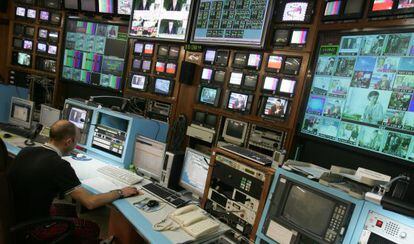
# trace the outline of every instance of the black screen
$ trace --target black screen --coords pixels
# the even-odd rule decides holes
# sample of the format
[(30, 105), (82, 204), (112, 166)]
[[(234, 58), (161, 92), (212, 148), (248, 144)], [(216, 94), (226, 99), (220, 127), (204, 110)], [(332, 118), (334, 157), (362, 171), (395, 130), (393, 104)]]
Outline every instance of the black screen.
[(202, 112), (196, 112), (194, 116), (194, 121), (200, 124), (204, 124), (206, 116), (206, 113)]
[(362, 13), (364, 4), (364, 1), (358, 0), (348, 0), (345, 6), (344, 14), (346, 15), (351, 14), (355, 14)]
[(216, 127), (217, 123), (217, 116), (212, 114), (208, 114), (206, 118), (206, 125), (212, 127)]
[(226, 135), (236, 138), (241, 139), (243, 139), (243, 135), (244, 129), (245, 124), (237, 121), (229, 120), (228, 121), (226, 133)]

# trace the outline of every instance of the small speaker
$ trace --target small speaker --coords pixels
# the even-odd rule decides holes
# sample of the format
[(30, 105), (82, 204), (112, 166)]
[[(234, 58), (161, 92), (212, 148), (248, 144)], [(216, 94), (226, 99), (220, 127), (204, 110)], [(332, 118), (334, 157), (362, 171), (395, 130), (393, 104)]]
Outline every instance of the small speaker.
[(197, 66), (198, 65), (190, 62), (184, 61), (183, 61), (181, 66), (181, 70), (180, 77), (179, 81), (184, 84), (191, 85), (193, 84), (195, 72)]
[(4, 0), (0, 1), (0, 12), (6, 13), (8, 8), (8, 0)]

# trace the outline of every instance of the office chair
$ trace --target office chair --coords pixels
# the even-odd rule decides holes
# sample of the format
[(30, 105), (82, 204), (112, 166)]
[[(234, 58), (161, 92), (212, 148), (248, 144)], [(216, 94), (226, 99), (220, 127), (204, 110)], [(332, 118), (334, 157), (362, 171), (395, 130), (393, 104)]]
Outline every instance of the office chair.
[[(8, 155), (7, 149), (2, 139), (0, 137), (0, 218), (0, 243), (45, 243), (64, 243), (68, 242), (74, 229), (74, 226), (70, 219), (59, 217), (51, 217), (20, 223), (18, 225), (14, 225), (14, 219), (13, 198), (11, 190), (8, 183), (6, 169), (6, 163)], [(34, 232), (40, 229), (45, 230), (45, 232), (52, 231), (57, 234), (53, 235), (42, 235), (40, 231)]]

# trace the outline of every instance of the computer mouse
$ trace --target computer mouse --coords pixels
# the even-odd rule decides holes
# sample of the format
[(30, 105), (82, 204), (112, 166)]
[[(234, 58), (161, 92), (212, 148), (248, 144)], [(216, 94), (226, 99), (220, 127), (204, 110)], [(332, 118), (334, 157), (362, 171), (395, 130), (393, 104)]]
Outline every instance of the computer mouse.
[(78, 158), (82, 158), (86, 157), (84, 154), (80, 153), (79, 153), (75, 156)]
[(7, 133), (6, 132), (3, 136), (5, 139), (13, 137), (12, 136), (12, 135)]
[(147, 206), (147, 207), (151, 208), (159, 206), (159, 202), (155, 200), (151, 200), (146, 204)]

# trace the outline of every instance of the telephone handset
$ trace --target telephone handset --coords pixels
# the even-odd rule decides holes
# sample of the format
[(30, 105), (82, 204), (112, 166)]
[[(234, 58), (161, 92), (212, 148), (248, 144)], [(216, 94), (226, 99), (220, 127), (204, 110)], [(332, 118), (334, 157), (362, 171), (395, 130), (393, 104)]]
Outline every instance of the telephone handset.
[(190, 205), (179, 209), (170, 214), (170, 218), (179, 224), (182, 228), (182, 229), (195, 238), (217, 231), (220, 225), (218, 222), (208, 216), (205, 211), (198, 207), (194, 205)]

